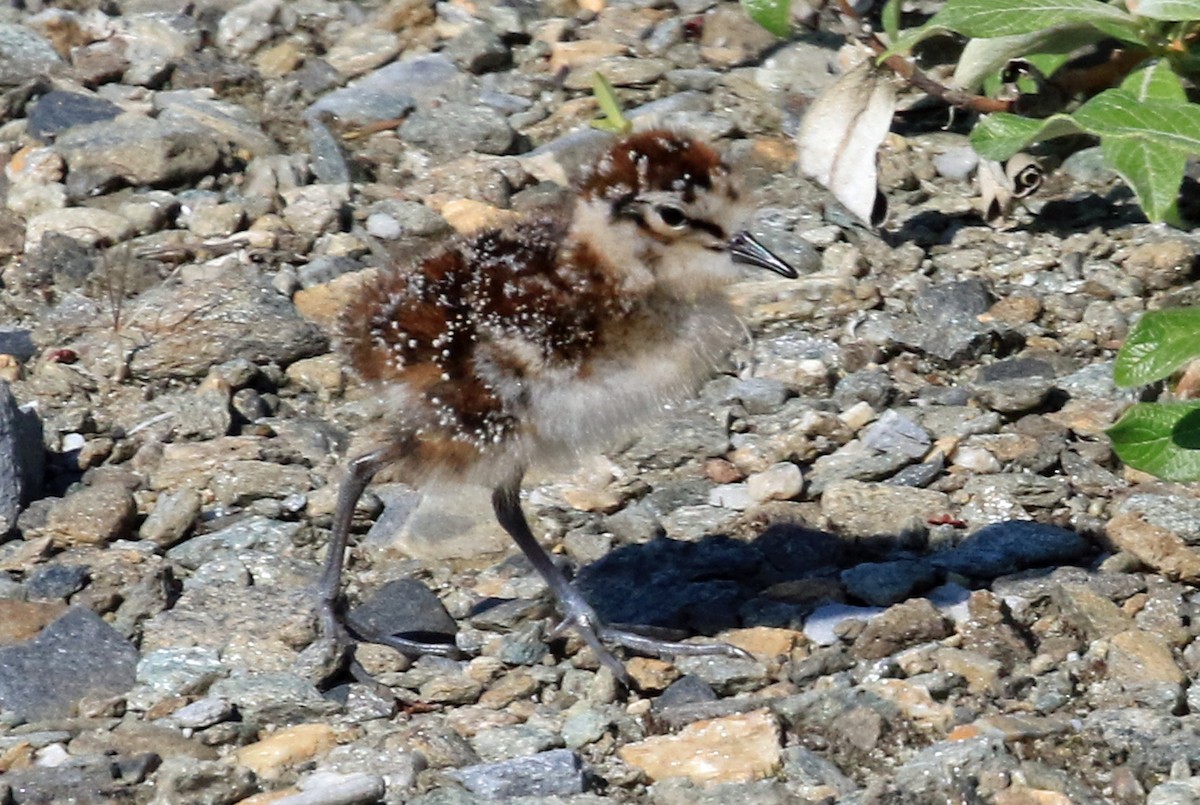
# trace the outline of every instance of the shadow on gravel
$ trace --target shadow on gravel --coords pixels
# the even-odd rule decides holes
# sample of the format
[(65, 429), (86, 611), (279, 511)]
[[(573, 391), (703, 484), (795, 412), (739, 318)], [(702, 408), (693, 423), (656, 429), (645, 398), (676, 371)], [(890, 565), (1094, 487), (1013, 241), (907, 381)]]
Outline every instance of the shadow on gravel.
[(775, 524), (749, 543), (724, 536), (712, 536), (693, 543), (660, 538), (644, 544), (622, 547), (579, 571), (576, 583), (602, 619), (610, 623), (634, 624), (705, 635), (740, 626), (773, 626), (799, 629), (815, 607), (829, 602), (883, 605), (926, 594), (946, 581), (949, 574), (985, 585), (997, 577), (1030, 569), (1086, 564), (1096, 555), (1096, 546), (1074, 531), (1027, 521), (1007, 521), (986, 526), (947, 550), (922, 553), (897, 549), (883, 556), (878, 540), (869, 544), (847, 541), (829, 533), (793, 524)]
[[(1040, 234), (1049, 234), (1062, 238), (1079, 233), (1085, 233), (1098, 227), (1111, 228), (1147, 223), (1145, 216), (1128, 190), (1121, 187), (1114, 188), (1105, 195), (1089, 193), (1068, 199), (1049, 200), (1038, 209), (1031, 222), (1021, 227), (1022, 231)], [(903, 221), (899, 228), (886, 234), (886, 241), (893, 246), (911, 242), (924, 247), (950, 244), (959, 230), (964, 228), (989, 226), (978, 213), (950, 214), (934, 210), (927, 210), (918, 213)], [(1191, 203), (1190, 219), (1200, 212), (1200, 198)]]

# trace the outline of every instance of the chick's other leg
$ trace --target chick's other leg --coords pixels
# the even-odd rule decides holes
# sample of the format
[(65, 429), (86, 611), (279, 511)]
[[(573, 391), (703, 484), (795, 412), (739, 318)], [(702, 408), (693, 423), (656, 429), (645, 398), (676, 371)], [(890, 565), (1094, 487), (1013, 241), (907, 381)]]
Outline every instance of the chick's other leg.
[(318, 613), (320, 637), (335, 655), (340, 657), (352, 643), (352, 639), (385, 645), (407, 655), (437, 654), (452, 657), (458, 652), (455, 646), (443, 643), (432, 643), (405, 638), (393, 633), (384, 633), (357, 621), (345, 609), (340, 593), (341, 579), (355, 507), (371, 480), (388, 462), (388, 455), (381, 450), (362, 455), (350, 462), (347, 475), (339, 490), (330, 541), (323, 570), (318, 585)]
[(573, 628), (601, 661), (626, 686), (630, 686), (630, 680), (622, 662), (606, 648), (605, 643), (617, 644), (639, 652), (656, 656), (685, 655), (724, 655), (748, 658), (749, 654), (738, 648), (725, 643), (693, 644), (657, 639), (635, 632), (606, 626), (533, 535), (520, 505), (519, 493), (520, 475), (493, 491), (493, 507), (498, 520), (547, 584), (555, 598), (563, 620), (552, 632), (555, 637)]

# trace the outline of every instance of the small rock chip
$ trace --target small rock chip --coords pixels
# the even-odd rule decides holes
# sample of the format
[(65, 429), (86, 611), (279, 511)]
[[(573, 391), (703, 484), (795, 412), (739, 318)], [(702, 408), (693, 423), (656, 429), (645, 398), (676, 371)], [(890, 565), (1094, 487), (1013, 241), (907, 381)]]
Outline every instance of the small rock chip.
[(781, 763), (780, 730), (775, 718), (768, 710), (757, 710), (752, 712), (696, 722), (685, 727), (674, 735), (654, 736), (621, 748), (618, 752), (624, 761), (640, 769), (652, 780), (679, 777), (687, 778), (697, 783), (742, 783), (764, 778), (773, 773)]
[(626, 669), (632, 679), (640, 690), (652, 692), (658, 692), (664, 690), (680, 676), (679, 671), (670, 663), (656, 658), (638, 657), (633, 657), (626, 664)]
[(440, 211), (441, 215), (459, 234), (468, 235), (486, 229), (503, 227), (519, 222), (522, 217), (519, 213), (501, 208), (479, 201), (464, 198), (452, 200), (443, 205)]
[(0, 600), (0, 647), (23, 642), (35, 636), (48, 624), (60, 616), (66, 608), (65, 603), (53, 601), (29, 602), (5, 598)]
[(764, 502), (772, 500), (789, 500), (799, 495), (803, 487), (803, 477), (799, 467), (789, 462), (780, 462), (762, 472), (751, 475), (747, 480), (747, 490), (751, 498), (758, 502)]
[(280, 730), (257, 742), (240, 748), (236, 754), (237, 763), (253, 770), (261, 779), (277, 779), (287, 769), (308, 761), (334, 747), (337, 743), (333, 728), (326, 724), (311, 723), (297, 725)]
[(126, 537), (136, 515), (136, 506), (132, 493), (123, 487), (115, 484), (103, 484), (81, 488), (54, 504), (47, 517), (47, 530), (54, 535), (56, 543), (67, 545), (95, 545)]
[(1151, 705), (1165, 692), (1165, 699), (1172, 702), (1180, 696), (1186, 677), (1175, 660), (1169, 645), (1161, 636), (1139, 629), (1132, 629), (1112, 636), (1106, 659), (1109, 679), (1116, 681), (1127, 691), (1134, 694), (1137, 701)]
[(772, 659), (782, 656), (788, 656), (797, 643), (805, 641), (802, 633), (791, 629), (761, 626), (726, 631), (719, 636), (722, 640), (744, 650), (761, 659)]
[(453, 775), (471, 792), (486, 799), (507, 799), (515, 797), (540, 797), (569, 796), (583, 792), (585, 778), (581, 760), (573, 750), (556, 749), (529, 756), (485, 764), (479, 764), (458, 769)]
[(944, 638), (950, 634), (950, 627), (946, 620), (926, 598), (916, 598), (891, 607), (879, 616), (870, 620), (854, 643), (854, 653), (865, 659), (879, 659), (911, 645)]
[(1163, 573), (1174, 581), (1195, 582), (1200, 579), (1200, 553), (1193, 549), (1176, 534), (1166, 529), (1146, 522), (1134, 513), (1122, 513), (1109, 521), (1106, 528), (1107, 537), (1119, 548), (1131, 554), (1143, 563)]

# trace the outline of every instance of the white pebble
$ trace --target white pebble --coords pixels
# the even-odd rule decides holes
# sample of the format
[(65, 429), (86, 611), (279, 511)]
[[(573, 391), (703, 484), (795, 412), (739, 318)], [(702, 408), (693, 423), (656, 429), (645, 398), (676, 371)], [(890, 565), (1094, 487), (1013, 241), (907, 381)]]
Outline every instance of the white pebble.
[(966, 446), (960, 446), (952, 455), (951, 464), (978, 473), (996, 473), (1001, 471), (1002, 467), (999, 461), (988, 451), (982, 448)]
[(394, 217), (385, 213), (376, 212), (368, 215), (365, 225), (366, 231), (372, 236), (384, 240), (393, 240), (401, 236), (403, 229), (399, 221)]
[(855, 432), (876, 419), (877, 415), (873, 408), (866, 401), (860, 401), (843, 412), (838, 417)]
[(708, 505), (740, 511), (747, 509), (753, 504), (754, 500), (751, 496), (746, 483), (731, 483), (717, 486), (710, 490), (708, 498)]
[(803, 479), (801, 471), (797, 465), (786, 462), (781, 462), (760, 473), (749, 476), (746, 485), (749, 497), (758, 502), (773, 500), (789, 500), (799, 495), (803, 487)]

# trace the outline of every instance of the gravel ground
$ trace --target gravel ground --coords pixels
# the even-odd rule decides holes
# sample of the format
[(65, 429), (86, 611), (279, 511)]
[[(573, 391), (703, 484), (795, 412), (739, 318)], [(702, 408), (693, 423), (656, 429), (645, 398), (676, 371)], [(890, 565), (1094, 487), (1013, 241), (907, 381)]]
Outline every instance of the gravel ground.
[[(882, 154), (882, 183), (893, 209), (884, 234), (856, 227), (795, 171), (792, 138), (804, 107), (840, 69), (836, 38), (816, 35), (780, 44), (748, 22), (736, 3), (707, 0), (540, 0), (466, 3), (201, 0), (184, 13), (163, 0), (0, 8), (0, 192), (0, 718), (0, 802), (7, 803), (587, 803), (1191, 803), (1200, 801), (1200, 640), (1200, 502), (1192, 490), (1122, 469), (1102, 433), (1138, 395), (1112, 386), (1112, 354), (1144, 308), (1192, 302), (1197, 236), (1148, 224), (1093, 150), (1073, 155), (1002, 229), (982, 225), (968, 178), (975, 163), (965, 137), (938, 112), (908, 111)], [(589, 87), (595, 68), (607, 73), (637, 125), (678, 127), (718, 143), (760, 199), (756, 233), (803, 272), (801, 279), (745, 282), (734, 290), (753, 336), (699, 396), (609, 455), (530, 479), (525, 510), (603, 616), (736, 643), (755, 658), (629, 659), (639, 692), (623, 692), (576, 640), (543, 641), (553, 618), (543, 584), (492, 523), (484, 492), (377, 486), (363, 500), (345, 586), (360, 615), (454, 637), (471, 659), (407, 658), (363, 645), (357, 657), (382, 687), (319, 675), (311, 658), (313, 597), (338, 479), (380, 413), (329, 352), (328, 326), (347, 293), (383, 260), (413, 256), (448, 236), (562, 200), (566, 183), (602, 144)]]

